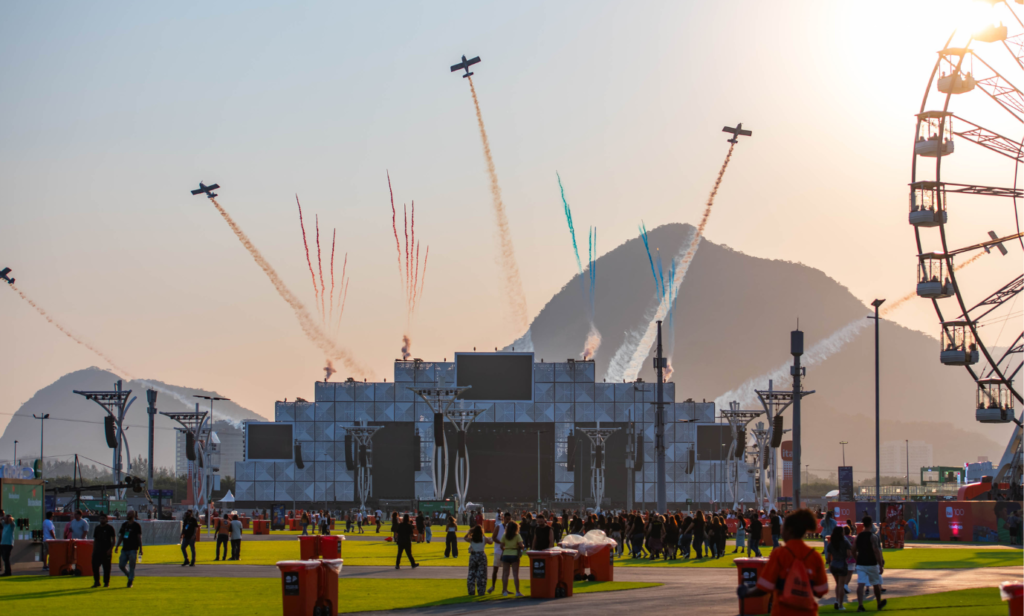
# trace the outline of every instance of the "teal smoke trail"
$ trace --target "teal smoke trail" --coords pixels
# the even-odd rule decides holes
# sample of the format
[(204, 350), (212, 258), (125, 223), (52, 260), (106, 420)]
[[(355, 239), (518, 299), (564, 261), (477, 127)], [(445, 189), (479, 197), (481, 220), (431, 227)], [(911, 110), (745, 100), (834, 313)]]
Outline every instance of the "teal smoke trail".
[(664, 298), (666, 294), (666, 290), (664, 276), (664, 272), (663, 263), (660, 254), (660, 250), (657, 250), (658, 257), (657, 260), (657, 268), (658, 272), (657, 281), (660, 286), (659, 289), (659, 302), (660, 298)]
[(595, 309), (596, 275), (597, 242), (596, 238), (597, 234), (596, 227), (591, 227), (588, 237), (589, 265), (589, 294), (591, 321), (594, 321)]
[(656, 292), (660, 299), (661, 292), (658, 283), (658, 278), (649, 246), (648, 234), (643, 221), (639, 227), (642, 240), (644, 244), (651, 268), (652, 274), (656, 287)]
[(582, 267), (576, 240), (572, 217), (571, 210), (565, 196), (564, 188), (561, 182), (560, 176), (556, 171), (556, 176), (560, 190), (561, 196), (564, 206), (564, 210), (571, 236), (574, 252), (578, 267), (578, 271), (581, 276), (583, 275), (583, 269)]

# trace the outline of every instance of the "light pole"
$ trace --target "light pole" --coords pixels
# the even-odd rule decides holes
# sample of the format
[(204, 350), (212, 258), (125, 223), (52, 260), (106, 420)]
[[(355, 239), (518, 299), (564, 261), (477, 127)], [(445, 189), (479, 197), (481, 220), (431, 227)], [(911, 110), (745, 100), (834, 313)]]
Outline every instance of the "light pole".
[(840, 443), (839, 443), (842, 447), (842, 454), (843, 464), (844, 468), (846, 466), (845, 461), (845, 445), (849, 443), (846, 441), (840, 441)]
[(33, 414), (33, 418), (40, 420), (40, 457), (39, 478), (43, 478), (44, 462), (43, 448), (44, 442), (44, 421), (50, 418), (50, 414), (46, 413), (47, 414), (37, 415)]
[[(209, 417), (210, 421), (210, 438), (211, 446), (205, 449), (212, 452), (213, 450), (212, 444), (214, 441), (213, 435), (215, 430), (215, 425), (213, 405), (214, 401), (229, 401), (230, 399), (222, 397), (199, 395), (194, 395), (194, 397), (210, 401), (210, 413)], [(206, 475), (203, 479), (203, 487), (206, 498), (208, 509), (213, 489), (212, 482), (214, 477), (212, 467), (212, 454), (206, 461)], [(152, 461), (150, 461), (150, 467), (152, 467)]]
[(906, 495), (905, 500), (909, 500), (909, 439), (905, 440), (906, 456)]
[(880, 413), (879, 356), (879, 308), (885, 301), (885, 299), (877, 299), (872, 302), (875, 312), (873, 317), (869, 316), (868, 318), (873, 318), (875, 322), (875, 432), (876, 458), (876, 515), (875, 522), (880, 524), (881, 518), (880, 491), (880, 438), (879, 417)]

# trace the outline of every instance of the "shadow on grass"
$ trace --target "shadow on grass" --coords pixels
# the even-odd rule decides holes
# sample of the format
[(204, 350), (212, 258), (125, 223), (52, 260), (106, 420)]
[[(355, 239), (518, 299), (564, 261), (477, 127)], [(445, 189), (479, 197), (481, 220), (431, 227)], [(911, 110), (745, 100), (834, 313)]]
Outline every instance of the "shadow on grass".
[[(468, 596), (454, 597), (420, 604), (402, 609), (419, 608), (427, 608), (461, 604), (504, 601), (520, 599), (511, 595), (507, 597), (501, 597), (500, 590), (496, 589), (494, 594), (479, 596)], [(574, 594), (605, 592), (617, 592), (662, 586), (658, 583), (631, 583), (619, 587), (603, 588), (604, 585), (627, 584), (613, 582), (578, 582), (573, 585)], [(523, 583), (524, 599), (529, 599), (529, 586)], [(554, 599), (536, 599), (533, 601), (547, 602)], [(514, 587), (510, 579), (509, 588), (512, 594)]]
[(20, 586), (13, 594), (3, 594), (3, 602), (54, 598), (90, 594), (101, 591), (121, 590), (125, 588), (122, 577), (122, 584), (115, 587), (101, 588), (92, 588), (92, 578), (86, 576), (76, 577), (68, 576), (64, 579), (81, 581), (82, 587), (54, 590), (50, 590), (35, 592), (31, 592), (30, 587), (21, 590), (24, 586), (34, 584), (38, 585), (52, 579), (47, 576), (19, 576), (3, 581), (3, 586), (14, 585)]

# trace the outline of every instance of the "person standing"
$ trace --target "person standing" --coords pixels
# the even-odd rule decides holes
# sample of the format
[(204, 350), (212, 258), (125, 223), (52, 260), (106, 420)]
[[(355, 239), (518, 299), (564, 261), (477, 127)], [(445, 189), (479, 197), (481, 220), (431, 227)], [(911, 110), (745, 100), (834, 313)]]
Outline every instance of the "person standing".
[(231, 561), (240, 561), (240, 551), (242, 536), (242, 524), (236, 513), (232, 518), (230, 525), (231, 557)]
[(430, 516), (426, 516), (424, 520), (424, 524), (425, 534), (426, 543), (431, 543), (432, 539), (432, 521)]
[(416, 515), (415, 520), (417, 535), (418, 543), (423, 543), (425, 540), (425, 520), (423, 515), (421, 511), (418, 511)]
[(444, 555), (447, 559), (450, 554), (452, 558), (458, 558), (458, 549), (456, 533), (457, 533), (457, 524), (454, 516), (449, 515), (446, 522), (446, 542)]
[(773, 544), (773, 549), (778, 548), (781, 530), (781, 519), (777, 512), (774, 509), (770, 511), (769, 520)]
[(69, 523), (70, 533), (70, 538), (75, 539), (86, 539), (89, 531), (89, 522), (83, 518), (83, 512), (80, 510), (76, 510), (73, 520)]
[(403, 551), (405, 552), (413, 569), (419, 566), (415, 561), (411, 553), (412, 537), (415, 529), (413, 524), (410, 521), (409, 515), (405, 514), (401, 522), (397, 525), (395, 533), (398, 550), (396, 561), (396, 569), (400, 569), (400, 564)]
[[(199, 529), (199, 525), (191, 510), (186, 510), (182, 522), (182, 528), (180, 537), (181, 541), (180, 545), (184, 559), (184, 563), (180, 566), (195, 566), (196, 553), (195, 548), (196, 535)], [(191, 564), (189, 560), (187, 549), (191, 548)]]
[(215, 561), (221, 560), (220, 555), (222, 546), (223, 548), (224, 560), (228, 560), (229, 555), (230, 521), (224, 517), (218, 517), (215, 522), (216, 537), (215, 554)]
[(835, 519), (832, 511), (828, 511), (821, 523), (822, 530), (821, 535), (824, 544), (823, 553), (827, 554), (831, 536), (834, 530), (838, 525)]
[[(823, 597), (828, 591), (828, 582), (823, 559), (819, 553), (804, 542), (803, 537), (817, 528), (817, 520), (808, 509), (800, 509), (788, 515), (782, 529), (785, 547), (772, 552), (767, 563), (761, 572), (754, 589), (750, 589), (743, 583), (737, 589), (738, 598), (755, 597), (773, 593), (773, 614), (802, 614), (813, 615), (818, 613), (817, 597)], [(794, 567), (800, 568), (793, 572)]]
[(836, 524), (827, 542), (826, 552), (829, 565), (829, 570), (836, 582), (836, 601), (834, 606), (836, 610), (845, 610), (844, 604), (845, 600), (845, 589), (850, 577), (848, 565), (848, 558), (854, 552), (854, 548), (847, 538), (844, 529)]
[(42, 549), (43, 571), (49, 571), (48, 560), (48, 555), (49, 551), (47, 542), (56, 539), (55, 528), (53, 521), (53, 511), (47, 511), (43, 524), (43, 538)]
[(553, 529), (548, 525), (543, 514), (538, 514), (537, 521), (537, 525), (534, 532), (532, 542), (532, 550), (539, 551), (546, 550), (555, 546)]
[(2, 532), (0, 532), (0, 558), (3, 564), (3, 572), (0, 577), (12, 576), (11, 554), (13, 550), (15, 530), (15, 523), (12, 515), (8, 514), (3, 516), (2, 523)]
[(391, 530), (392, 536), (394, 541), (397, 542), (398, 538), (397, 533), (398, 526), (400, 522), (399, 516), (397, 511), (393, 511), (391, 514)]
[(103, 586), (108, 588), (111, 573), (112, 559), (112, 552), (115, 544), (117, 531), (110, 525), (107, 514), (101, 513), (98, 526), (93, 531), (93, 548), (91, 560), (94, 582), (92, 588), (100, 588), (100, 570), (103, 569)]
[(519, 565), (522, 552), (525, 547), (522, 537), (519, 533), (518, 525), (510, 520), (501, 539), (502, 545), (502, 565), (503, 597), (508, 597), (508, 581), (510, 570), (513, 576), (516, 593), (516, 597), (521, 597), (519, 575)]
[(464, 537), (466, 541), (470, 543), (469, 550), (469, 566), (467, 576), (468, 596), (478, 595), (483, 597), (487, 584), (487, 559), (485, 550), (486, 545), (493, 542), (492, 537), (486, 537), (483, 532), (482, 524), (476, 524)]
[(307, 511), (303, 511), (300, 522), (302, 527), (302, 536), (308, 536), (308, 527), (310, 523), (310, 518)]
[(884, 559), (878, 536), (874, 533), (873, 522), (871, 516), (866, 516), (862, 519), (863, 531), (858, 534), (854, 545), (858, 583), (857, 591), (858, 601), (858, 611), (864, 611), (863, 603), (866, 585), (872, 585), (876, 600), (877, 609), (881, 610), (888, 602), (882, 598), (882, 575), (884, 571)]
[(503, 554), (501, 544), (501, 540), (505, 532), (505, 529), (511, 521), (511, 517), (510, 513), (506, 511), (503, 515), (502, 519), (496, 522), (491, 538), (494, 545), (494, 553), (492, 581), (488, 594), (493, 593), (495, 589), (499, 567), (501, 567), (502, 557)]
[[(706, 519), (702, 511), (698, 510), (695, 515), (693, 521), (693, 546), (696, 560), (704, 557), (702, 553), (702, 546), (704, 546), (706, 537)], [(710, 547), (706, 550), (710, 553)]]
[(736, 518), (737, 525), (736, 529), (734, 554), (741, 550), (745, 553), (747, 552), (746, 543), (746, 521), (741, 515)]
[(127, 587), (132, 589), (135, 573), (137, 557), (143, 553), (142, 536), (142, 527), (135, 519), (135, 511), (130, 509), (127, 513), (127, 519), (121, 526), (117, 533), (117, 542), (114, 548), (116, 552), (123, 545), (119, 559), (119, 570), (128, 577)]
[(763, 525), (756, 510), (750, 513), (750, 523), (748, 537), (748, 553), (752, 553), (761, 558), (761, 554), (759, 546), (762, 540), (763, 529)]

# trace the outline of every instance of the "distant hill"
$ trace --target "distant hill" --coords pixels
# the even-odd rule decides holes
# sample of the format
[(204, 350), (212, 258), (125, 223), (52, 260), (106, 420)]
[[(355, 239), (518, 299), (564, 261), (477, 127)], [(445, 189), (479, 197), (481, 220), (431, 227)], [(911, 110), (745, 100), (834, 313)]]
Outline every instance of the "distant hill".
[[(814, 467), (833, 468), (841, 462), (838, 441), (847, 439), (847, 460), (858, 471), (874, 468), (874, 405), (873, 338), (867, 316), (870, 311), (848, 289), (819, 270), (798, 263), (758, 258), (703, 239), (679, 291), (676, 307), (674, 333), (665, 328), (665, 348), (671, 352), (678, 399), (714, 400), (752, 378), (763, 376), (791, 359), (788, 333), (799, 325), (804, 332), (806, 349), (851, 323), (867, 323), (840, 350), (824, 362), (807, 368), (806, 388), (818, 392), (804, 400), (804, 459)], [(933, 444), (936, 464), (958, 465), (984, 454), (998, 461), (1011, 434), (1006, 427), (978, 424), (974, 419), (974, 383), (963, 370), (940, 365), (936, 339), (883, 320), (881, 330), (883, 441), (926, 438)], [(644, 313), (654, 305), (655, 286), (644, 244), (638, 237), (624, 243), (597, 260), (596, 324), (604, 339), (595, 359), (599, 379), (607, 374), (610, 358), (626, 338), (626, 332), (646, 324)], [(532, 323), (530, 333), (537, 357), (557, 362), (580, 355), (588, 330), (587, 303), (576, 275), (547, 303)], [(659, 248), (666, 267), (694, 233), (691, 225), (669, 224), (649, 231), (651, 249)], [(654, 381), (651, 353), (639, 376)], [(743, 408), (760, 408), (755, 399), (740, 400)], [(776, 388), (791, 387), (788, 376)], [(870, 418), (870, 431), (862, 424)], [(758, 387), (767, 389), (767, 378)]]
[[(95, 403), (75, 394), (72, 390), (112, 390), (118, 377), (109, 371), (93, 367), (67, 374), (37, 392), (17, 410), (0, 439), (0, 451), (12, 452), (14, 439), (18, 441), (18, 457), (25, 461), (39, 457), (39, 423), (32, 415), (51, 414), (45, 425), (45, 454), (48, 458), (77, 453), (99, 463), (111, 465), (113, 451), (107, 447), (102, 423), (105, 412)], [(127, 433), (131, 455), (148, 457), (148, 422), (146, 388), (155, 388), (159, 391), (156, 405), (159, 412), (194, 410), (195, 394), (217, 396), (216, 392), (177, 386), (152, 380), (144, 382), (127, 380), (122, 388), (132, 390), (132, 396), (137, 398), (128, 410)], [(174, 468), (174, 421), (159, 415), (156, 419), (154, 444), (156, 467)], [(260, 416), (230, 401), (220, 401), (214, 407), (218, 423), (225, 419), (234, 424), (244, 420), (266, 420)], [(207, 410), (208, 403), (201, 408)]]

